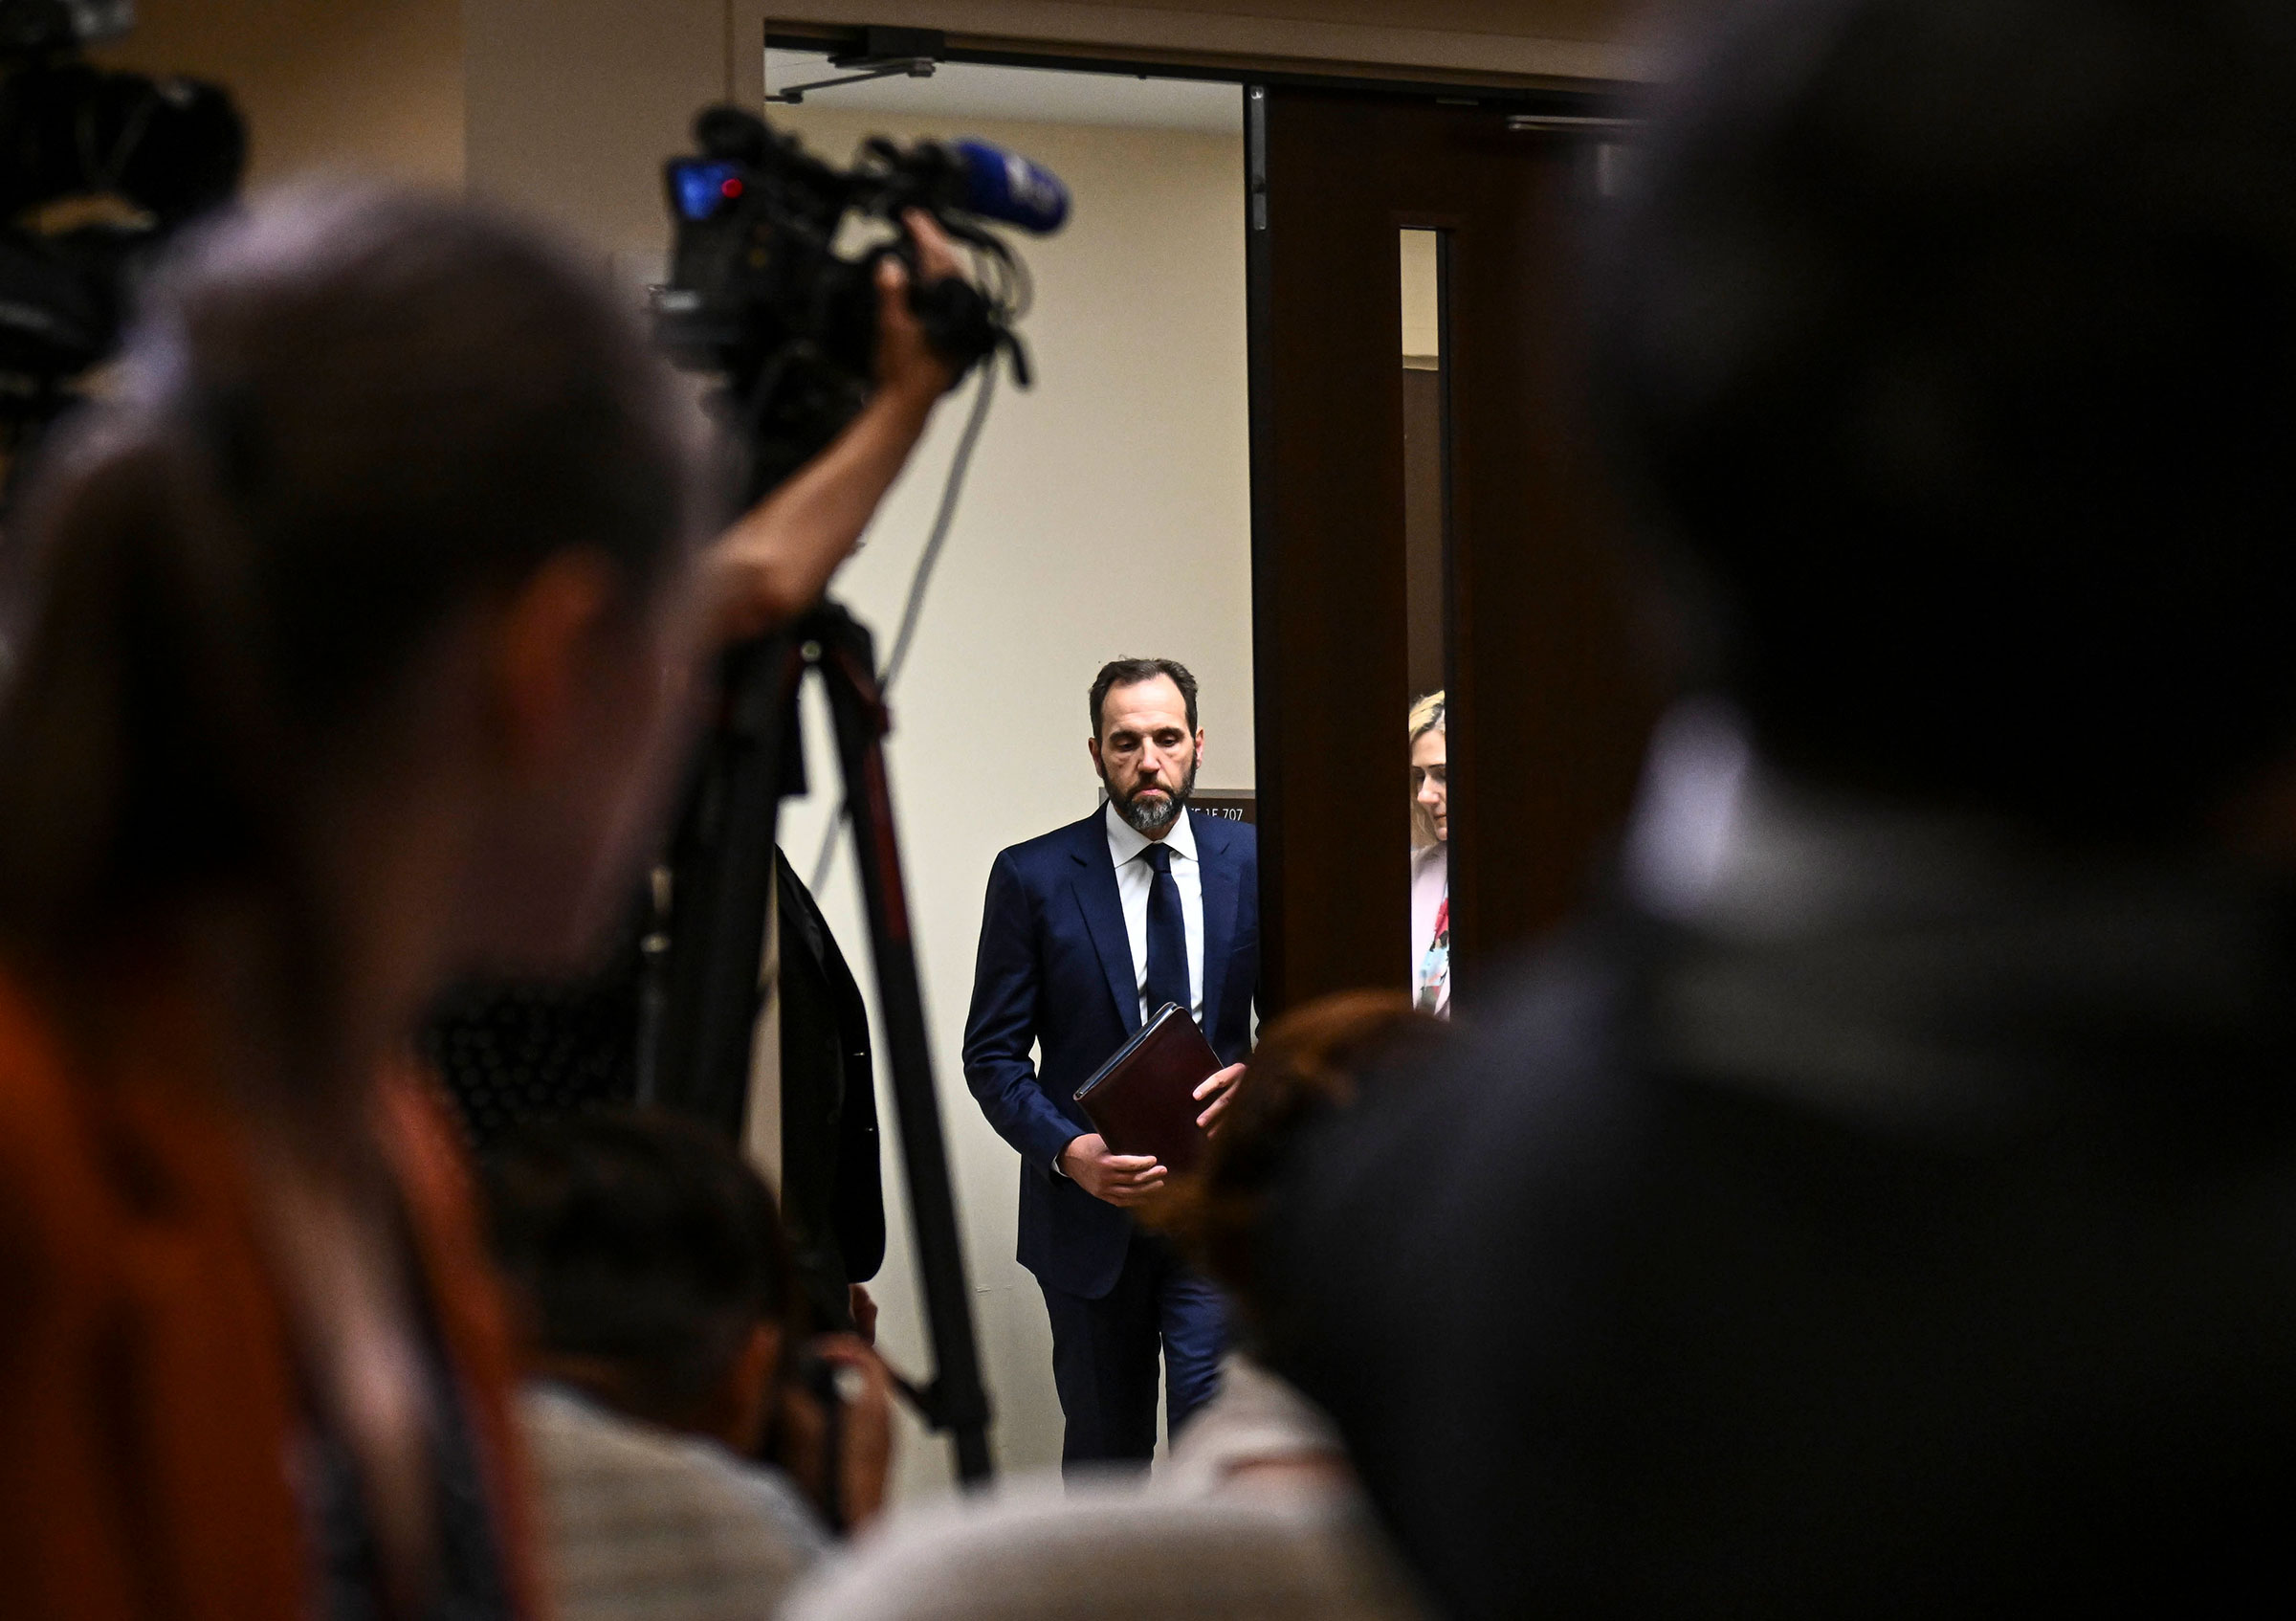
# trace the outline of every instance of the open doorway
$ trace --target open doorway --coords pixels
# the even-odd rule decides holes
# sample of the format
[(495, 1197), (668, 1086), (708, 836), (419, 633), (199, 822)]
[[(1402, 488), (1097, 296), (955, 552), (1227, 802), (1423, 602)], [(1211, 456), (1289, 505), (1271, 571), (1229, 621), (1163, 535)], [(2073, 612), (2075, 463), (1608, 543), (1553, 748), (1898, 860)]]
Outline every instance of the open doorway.
[[(1046, 1308), (1033, 1277), (1015, 1261), (1015, 1159), (965, 1090), (960, 1057), (989, 867), (999, 851), (1093, 813), (1100, 791), (1087, 751), (1087, 689), (1100, 664), (1120, 655), (1178, 658), (1199, 678), (1205, 754), (1197, 793), (1248, 808), (1255, 760), (1241, 86), (1231, 83), (943, 62), (930, 78), (896, 77), (807, 94), (801, 105), (766, 104), (768, 121), (841, 166), (864, 138), (981, 138), (1026, 156), (1059, 174), (1074, 196), (1072, 219), (1056, 236), (1012, 238), (1033, 276), (1034, 305), (1021, 325), (1038, 381), (1025, 393), (1001, 379), (894, 703), (889, 761), (908, 866), (918, 951), (1001, 1470), (1027, 1470), (1058, 1460), (1062, 1431)], [(971, 398), (946, 401), (930, 435), (836, 586), (838, 597), (891, 638)], [(900, 1178), (887, 1176), (890, 1250), (876, 1282), (886, 1353), (904, 1368), (927, 1366)], [(781, 840), (809, 881), (834, 807), (825, 768), (812, 797), (785, 807)], [(866, 938), (849, 859), (840, 852), (819, 895), (827, 919), (851, 950)], [(904, 1438), (899, 1490), (945, 1490), (944, 1450), (914, 1428)], [(769, 50), (766, 89), (840, 77), (823, 53)], [(808, 756), (824, 766), (833, 757), (818, 715), (809, 716)]]

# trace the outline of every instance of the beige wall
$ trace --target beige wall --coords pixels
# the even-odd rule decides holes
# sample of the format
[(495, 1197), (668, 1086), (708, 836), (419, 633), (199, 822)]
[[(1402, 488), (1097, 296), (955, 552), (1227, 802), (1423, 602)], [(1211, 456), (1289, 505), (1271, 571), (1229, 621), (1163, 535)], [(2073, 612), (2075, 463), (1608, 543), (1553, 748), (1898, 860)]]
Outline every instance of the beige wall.
[(109, 65), (214, 79), (232, 90), (251, 126), (251, 179), (257, 186), (313, 168), (352, 170), (453, 186), (463, 178), (464, 86), (460, 0), (140, 0), (138, 28), (99, 55)]
[(660, 245), (664, 228), (660, 161), (689, 147), (692, 114), (726, 94), (725, 0), (464, 0), (468, 176), (471, 188), (557, 220), (609, 251)]

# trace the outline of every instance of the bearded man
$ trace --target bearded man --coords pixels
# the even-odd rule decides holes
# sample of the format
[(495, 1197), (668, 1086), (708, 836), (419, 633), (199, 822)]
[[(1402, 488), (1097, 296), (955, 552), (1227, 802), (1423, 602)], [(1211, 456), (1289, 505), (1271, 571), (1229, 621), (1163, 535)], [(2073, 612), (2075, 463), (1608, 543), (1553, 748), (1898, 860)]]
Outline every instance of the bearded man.
[(1163, 1239), (1137, 1228), (1128, 1211), (1163, 1183), (1167, 1170), (1152, 1158), (1113, 1154), (1071, 1096), (1165, 1002), (1189, 1010), (1226, 1067), (1198, 1088), (1207, 1130), (1225, 1106), (1247, 1047), (1259, 968), (1255, 830), (1187, 809), (1203, 749), (1195, 677), (1173, 660), (1122, 658), (1105, 665), (1090, 688), (1091, 756), (1109, 795), (1104, 808), (1080, 821), (1001, 852), (989, 878), (962, 1061), (968, 1084), (992, 1125), (1022, 1155), (1018, 1258), (1039, 1279), (1051, 1323), (1055, 1379), (1066, 1423), (1062, 1465), (1146, 1463), (1154, 1452), (1159, 1350), (1172, 1433), (1214, 1392), (1226, 1336), (1225, 1312), (1214, 1287), (1185, 1270)]

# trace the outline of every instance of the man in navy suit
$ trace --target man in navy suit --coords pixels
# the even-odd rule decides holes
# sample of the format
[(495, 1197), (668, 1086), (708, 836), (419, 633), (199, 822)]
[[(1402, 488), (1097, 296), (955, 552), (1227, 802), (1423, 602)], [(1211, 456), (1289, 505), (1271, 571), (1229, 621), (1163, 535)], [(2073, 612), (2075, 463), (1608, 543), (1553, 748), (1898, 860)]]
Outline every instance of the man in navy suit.
[(1089, 745), (1109, 802), (1087, 818), (1000, 853), (989, 879), (963, 1056), (966, 1080), (993, 1126), (1022, 1154), (1018, 1257), (1039, 1279), (1051, 1322), (1055, 1379), (1066, 1421), (1063, 1464), (1147, 1460), (1154, 1451), (1158, 1356), (1162, 1352), (1169, 1425), (1175, 1432), (1213, 1392), (1226, 1336), (1224, 1308), (1211, 1284), (1186, 1271), (1162, 1238), (1137, 1230), (1127, 1211), (1163, 1183), (1166, 1168), (1151, 1158), (1112, 1154), (1071, 1096), (1166, 1001), (1190, 1010), (1225, 1067), (1197, 1089), (1207, 1130), (1225, 1106), (1247, 1048), (1259, 966), (1255, 830), (1187, 809), (1203, 749), (1195, 678), (1171, 659), (1119, 659), (1102, 668), (1088, 696), (1095, 732)]

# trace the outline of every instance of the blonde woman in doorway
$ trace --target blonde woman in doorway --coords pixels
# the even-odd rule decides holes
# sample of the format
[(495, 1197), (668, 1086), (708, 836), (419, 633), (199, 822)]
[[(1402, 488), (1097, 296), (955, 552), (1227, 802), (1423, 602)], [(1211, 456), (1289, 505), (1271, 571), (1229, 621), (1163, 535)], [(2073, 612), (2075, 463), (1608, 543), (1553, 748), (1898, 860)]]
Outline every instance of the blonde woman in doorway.
[(1447, 862), (1447, 732), (1445, 692), (1439, 690), (1415, 701), (1407, 722), (1412, 790), (1413, 849), (1411, 855), (1412, 933), (1411, 983), (1415, 1007), (1442, 1017), (1448, 1017), (1450, 931)]

